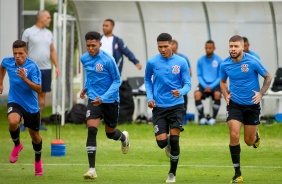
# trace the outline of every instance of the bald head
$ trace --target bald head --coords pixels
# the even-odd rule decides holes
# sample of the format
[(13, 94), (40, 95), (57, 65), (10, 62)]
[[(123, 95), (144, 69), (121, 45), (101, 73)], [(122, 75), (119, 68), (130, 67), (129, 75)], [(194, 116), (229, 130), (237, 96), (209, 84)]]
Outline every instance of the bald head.
[(50, 11), (45, 10), (41, 10), (39, 11), (38, 12), (36, 18), (37, 18), (36, 25), (36, 26), (40, 28), (49, 27), (51, 22), (51, 16), (49, 12)]

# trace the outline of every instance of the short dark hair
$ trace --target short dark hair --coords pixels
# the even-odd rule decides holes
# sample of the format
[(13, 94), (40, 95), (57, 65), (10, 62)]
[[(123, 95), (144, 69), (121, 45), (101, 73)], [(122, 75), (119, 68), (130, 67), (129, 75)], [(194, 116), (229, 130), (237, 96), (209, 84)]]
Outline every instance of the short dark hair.
[(168, 41), (170, 43), (172, 40), (172, 38), (170, 34), (166, 33), (162, 33), (157, 37), (157, 41)]
[(176, 44), (178, 47), (178, 42), (174, 39), (172, 39), (171, 42)]
[(114, 27), (115, 25), (115, 21), (112, 19), (105, 19), (104, 21), (112, 22), (111, 23)]
[(236, 41), (244, 42), (244, 41), (242, 37), (238, 35), (236, 35), (232, 36), (229, 40), (229, 42), (238, 42)]
[(246, 37), (242, 37), (242, 38), (244, 42), (248, 42), (248, 38)]
[(100, 41), (101, 37), (100, 33), (93, 31), (89, 31), (91, 32), (86, 33), (85, 38), (85, 40), (95, 40)]
[(207, 43), (205, 44), (211, 44), (215, 45), (215, 44), (213, 40), (209, 40), (205, 42)]
[(26, 42), (25, 42), (21, 40), (16, 40), (13, 44), (12, 48), (14, 49), (15, 48), (25, 48), (23, 49), (27, 51), (27, 46)]

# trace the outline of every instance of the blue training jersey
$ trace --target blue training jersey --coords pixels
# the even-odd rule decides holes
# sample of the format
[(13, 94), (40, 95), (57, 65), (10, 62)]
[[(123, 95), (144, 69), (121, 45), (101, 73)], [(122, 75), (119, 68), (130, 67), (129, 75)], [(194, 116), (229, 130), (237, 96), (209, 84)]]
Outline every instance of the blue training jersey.
[(82, 55), (80, 59), (83, 66), (84, 66), (86, 73), (86, 79), (84, 87), (87, 88), (87, 94), (90, 99), (95, 100), (99, 96), (103, 103), (112, 103), (116, 101), (119, 102), (119, 89), (121, 82), (120, 75), (116, 64), (114, 59), (111, 55), (104, 51), (100, 50), (98, 55), (94, 56), (90, 56), (88, 52)]
[[(181, 57), (177, 55), (173, 54), (171, 58), (164, 58), (159, 54), (148, 60), (146, 67), (144, 79), (147, 97), (148, 102), (154, 99), (157, 107), (169, 107), (180, 104), (184, 103), (183, 95), (187, 94), (191, 88), (190, 73), (188, 67), (187, 61)], [(179, 90), (181, 95), (179, 98), (175, 98), (171, 92), (173, 90)]]
[(248, 51), (250, 52), (246, 52), (249, 54), (253, 56), (254, 56), (260, 60), (260, 59), (259, 55), (252, 51)]
[(220, 76), (221, 80), (226, 80), (229, 76), (229, 90), (232, 95), (231, 100), (239, 104), (246, 105), (253, 105), (252, 98), (254, 96), (254, 92), (252, 90), (259, 92), (260, 90), (258, 75), (265, 76), (267, 72), (266, 68), (263, 65), (257, 58), (249, 54), (244, 53), (242, 60), (239, 62), (233, 62), (230, 56), (223, 61), (220, 67)]
[(28, 79), (36, 84), (41, 85), (41, 73), (36, 63), (29, 58), (27, 56), (26, 61), (22, 66), (17, 66), (14, 57), (7, 57), (3, 59), (1, 66), (6, 69), (7, 73), (8, 73), (10, 86), (8, 96), (8, 103), (15, 103), (19, 105), (28, 112), (31, 113), (37, 113), (40, 109), (38, 104), (38, 100), (37, 93), (28, 86), (17, 74), (17, 70), (20, 68), (25, 68), (26, 72), (27, 72), (27, 76), (26, 76)]
[(213, 55), (211, 58), (207, 58), (206, 54), (198, 59), (197, 68), (197, 76), (200, 84), (204, 89), (208, 86), (212, 89), (219, 85), (220, 81), (220, 77), (219, 73), (220, 65), (222, 61), (222, 60), (218, 55), (214, 54)]
[(189, 59), (187, 59), (189, 58), (184, 55), (180, 53), (176, 54), (182, 57), (187, 61), (188, 67), (189, 68), (191, 68)]

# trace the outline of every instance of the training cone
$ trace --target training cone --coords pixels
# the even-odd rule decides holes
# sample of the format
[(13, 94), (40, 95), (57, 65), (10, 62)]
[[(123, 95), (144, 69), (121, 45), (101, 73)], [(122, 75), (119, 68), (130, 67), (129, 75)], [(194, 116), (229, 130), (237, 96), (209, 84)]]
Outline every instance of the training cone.
[(57, 139), (51, 142), (51, 156), (65, 156), (66, 154), (66, 146), (64, 142), (65, 141), (59, 140), (61, 139)]

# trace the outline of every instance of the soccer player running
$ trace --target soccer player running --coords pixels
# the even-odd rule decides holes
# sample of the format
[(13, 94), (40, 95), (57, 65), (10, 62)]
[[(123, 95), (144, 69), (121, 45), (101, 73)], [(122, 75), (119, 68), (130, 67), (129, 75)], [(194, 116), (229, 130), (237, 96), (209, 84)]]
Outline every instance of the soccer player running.
[[(221, 63), (220, 70), (220, 77), (221, 79), (220, 84), (221, 90), (225, 98), (227, 105), (227, 122), (230, 133), (230, 142), (229, 146), (231, 157), (235, 171), (235, 174), (230, 183), (242, 183), (243, 181), (242, 174), (240, 168), (240, 154), (241, 150), (240, 145), (240, 129), (243, 124), (244, 126), (244, 140), (247, 145), (258, 149), (260, 142), (260, 138), (258, 129), (260, 110), (260, 102), (271, 84), (271, 77), (267, 70), (257, 58), (243, 52), (244, 46), (244, 42), (242, 36), (235, 35), (229, 39), (229, 50), (230, 56)], [(258, 78), (258, 74), (264, 77), (263, 87), (260, 89)], [(229, 76), (229, 90), (226, 81)]]
[(186, 60), (172, 52), (172, 38), (170, 34), (166, 33), (161, 33), (157, 38), (158, 49), (160, 54), (157, 55), (148, 60), (146, 67), (144, 80), (145, 84), (148, 103), (148, 107), (152, 108), (154, 129), (156, 139), (158, 146), (162, 149), (166, 147), (166, 152), (170, 157), (170, 168), (166, 182), (176, 182), (176, 173), (180, 152), (179, 140), (180, 132), (184, 130), (182, 127), (184, 106), (184, 102), (183, 95), (186, 95), (191, 88), (190, 75), (187, 62)]
[(38, 100), (37, 93), (41, 92), (41, 72), (36, 63), (27, 57), (28, 52), (27, 49), (27, 45), (24, 41), (18, 40), (13, 43), (13, 57), (8, 57), (4, 58), (0, 66), (0, 95), (3, 91), (3, 80), (7, 71), (10, 85), (9, 91), (7, 108), (8, 107), (7, 115), (9, 124), (9, 129), (11, 137), (14, 143), (14, 147), (10, 156), (10, 162), (15, 163), (18, 159), (19, 152), (23, 149), (23, 145), (20, 141), (20, 134), (19, 123), (22, 117), (25, 119), (25, 126), (28, 128), (32, 143), (35, 154), (35, 159), (34, 163), (35, 171), (35, 175), (39, 176), (43, 175), (43, 167), (41, 157), (42, 143), (42, 139), (39, 134), (40, 118), (40, 109), (38, 104)]
[(86, 46), (87, 52), (81, 56), (80, 60), (86, 72), (86, 81), (83, 89), (80, 93), (80, 98), (84, 99), (87, 92), (88, 98), (88, 102), (86, 116), (86, 125), (88, 129), (88, 135), (86, 143), (86, 147), (88, 155), (89, 169), (84, 175), (84, 179), (97, 179), (97, 174), (95, 169), (96, 149), (96, 140), (98, 128), (101, 119), (104, 119), (105, 125), (105, 131), (108, 138), (121, 141), (121, 149), (123, 154), (127, 154), (129, 147), (129, 135), (127, 131), (122, 132), (118, 129), (116, 129), (119, 111), (119, 87), (121, 84), (120, 74), (114, 59), (111, 55), (104, 51), (100, 50), (101, 44), (100, 40), (101, 36), (99, 32), (88, 32), (85, 36)]

